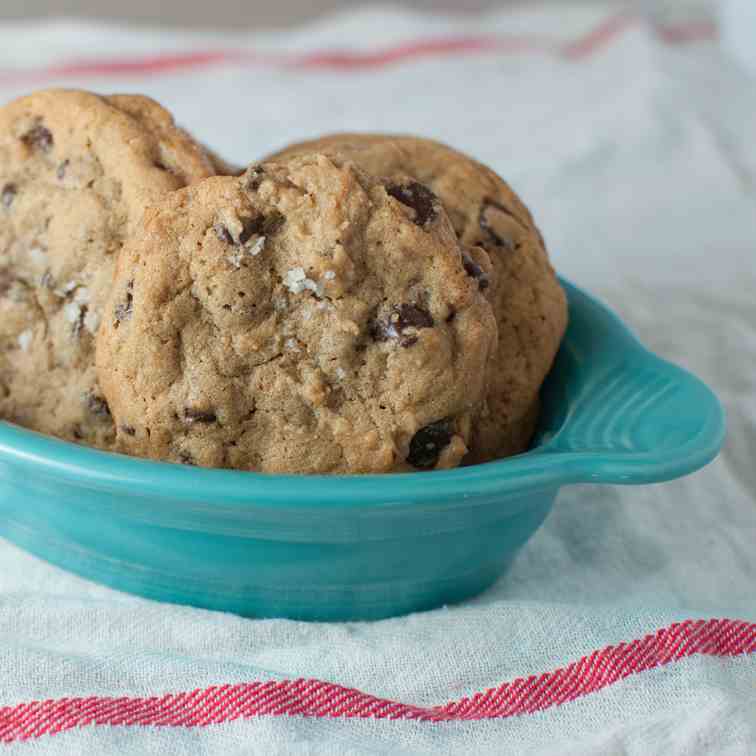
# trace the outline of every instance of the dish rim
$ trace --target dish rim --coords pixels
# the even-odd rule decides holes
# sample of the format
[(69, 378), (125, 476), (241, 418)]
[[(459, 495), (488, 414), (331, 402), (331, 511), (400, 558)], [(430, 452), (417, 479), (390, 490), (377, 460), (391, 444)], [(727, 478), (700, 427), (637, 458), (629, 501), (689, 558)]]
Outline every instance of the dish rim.
[(590, 313), (592, 327), (602, 334), (597, 365), (653, 366), (658, 372), (675, 376), (683, 387), (695, 393), (702, 422), (699, 433), (673, 448), (643, 452), (610, 450), (570, 451), (560, 447), (559, 440), (575, 418), (569, 413), (555, 436), (523, 454), (481, 464), (440, 471), (354, 475), (298, 475), (201, 468), (137, 458), (80, 446), (0, 420), (0, 464), (85, 489), (97, 489), (124, 497), (198, 502), (221, 501), (224, 506), (248, 508), (278, 504), (295, 508), (315, 506), (340, 508), (409, 502), (437, 502), (442, 498), (469, 498), (489, 494), (513, 494), (577, 483), (639, 484), (665, 481), (687, 474), (709, 463), (717, 454), (725, 438), (725, 415), (721, 404), (709, 388), (692, 374), (658, 357), (643, 346), (627, 325), (605, 304), (561, 277), (572, 309)]

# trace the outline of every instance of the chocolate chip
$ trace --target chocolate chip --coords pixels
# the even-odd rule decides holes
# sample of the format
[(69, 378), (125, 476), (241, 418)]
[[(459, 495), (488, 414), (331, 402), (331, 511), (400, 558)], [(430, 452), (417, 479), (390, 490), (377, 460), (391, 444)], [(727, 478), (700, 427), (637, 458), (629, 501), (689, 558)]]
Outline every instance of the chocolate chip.
[(0, 200), (5, 208), (10, 208), (17, 194), (17, 186), (12, 183), (8, 183), (3, 187), (2, 192), (0, 196)]
[(75, 337), (79, 337), (84, 327), (85, 320), (88, 310), (88, 306), (83, 304), (79, 305), (79, 312), (78, 316), (75, 321), (74, 320), (71, 327), (72, 329), (72, 335)]
[[(415, 344), (418, 340), (415, 331), (425, 328), (433, 327), (434, 323), (432, 316), (425, 309), (413, 304), (404, 304), (393, 308), (387, 320), (375, 320), (370, 329), (371, 336), (377, 341), (386, 341), (390, 339), (398, 340), (400, 345), (406, 348)], [(412, 331), (406, 334), (408, 330)]]
[(125, 301), (116, 306), (114, 312), (115, 320), (114, 327), (117, 328), (119, 323), (130, 317), (133, 311), (133, 287), (134, 281), (130, 280), (127, 285)]
[(238, 239), (235, 240), (230, 230), (223, 223), (216, 223), (213, 228), (218, 238), (225, 244), (240, 246), (245, 244), (252, 237), (261, 233), (264, 223), (264, 218), (261, 216), (241, 218), (242, 229), (239, 234)]
[(285, 217), (279, 212), (274, 210), (264, 218), (262, 226), (262, 233), (266, 236), (271, 236), (278, 232), (285, 222)]
[(425, 227), (436, 218), (438, 211), (438, 197), (424, 185), (417, 182), (413, 182), (406, 184), (390, 184), (386, 186), (387, 193), (392, 197), (415, 211), (414, 221), (418, 226)]
[(56, 171), (56, 176), (59, 180), (63, 180), (65, 176), (67, 168), (71, 161), (67, 159), (60, 163)]
[(478, 281), (478, 286), (481, 291), (487, 289), (490, 283), (489, 278), (483, 270), (464, 249), (462, 255), (464, 269), (469, 276)]
[(0, 271), (0, 296), (7, 294), (10, 290), (15, 282), (15, 278), (11, 271), (7, 268), (2, 268)]
[(272, 213), (266, 216), (259, 215), (241, 219), (242, 229), (236, 241), (227, 227), (221, 223), (216, 223), (213, 228), (216, 234), (221, 241), (226, 244), (240, 246), (246, 244), (253, 236), (268, 236), (277, 232), (285, 221), (284, 215), (274, 210)]
[(187, 451), (183, 450), (180, 451), (178, 456), (180, 463), (185, 465), (192, 466), (196, 466), (196, 463), (192, 455)]
[(80, 441), (84, 438), (81, 426), (78, 424), (74, 424), (72, 427), (72, 435), (75, 441)]
[(433, 327), (434, 323), (432, 316), (425, 310), (416, 305), (404, 304), (395, 309), (398, 317), (395, 320), (400, 330), (412, 327), (419, 329), (424, 328)]
[(184, 418), (186, 422), (190, 424), (197, 423), (213, 423), (217, 422), (217, 416), (215, 412), (211, 410), (201, 410), (190, 408), (184, 408)]
[(100, 418), (110, 418), (111, 415), (107, 401), (102, 397), (92, 393), (88, 393), (85, 398), (86, 407), (91, 414)]
[(132, 437), (136, 435), (136, 429), (132, 426), (124, 424), (120, 426), (120, 430), (124, 433)]
[(514, 251), (515, 245), (512, 239), (503, 237), (500, 233), (496, 231), (491, 221), (490, 215), (491, 211), (495, 212), (500, 212), (514, 219), (518, 224), (522, 225), (515, 215), (504, 206), (487, 198), (481, 206), (478, 219), (480, 228), (487, 234), (496, 245), (507, 247), (510, 251)]
[(243, 221), (243, 230), (239, 238), (239, 243), (244, 244), (254, 236), (270, 236), (276, 233), (282, 227), (285, 222), (284, 216), (279, 211), (273, 211), (265, 216), (257, 216), (256, 218)]
[(411, 440), (407, 462), (414, 467), (421, 469), (429, 469), (436, 465), (441, 452), (451, 442), (452, 434), (448, 421), (443, 420), (428, 425), (417, 431)]
[(238, 245), (246, 244), (252, 236), (260, 235), (264, 224), (264, 218), (261, 216), (257, 216), (253, 218), (246, 218), (242, 219), (242, 230), (239, 235)]
[(377, 318), (370, 323), (369, 328), (370, 336), (376, 341), (382, 342), (387, 341), (392, 338), (397, 339), (400, 335), (391, 320), (392, 311), (387, 320), (379, 319)]
[(265, 173), (262, 167), (258, 166), (252, 166), (247, 170), (245, 181), (245, 188), (249, 191), (256, 191), (260, 186), (265, 177)]
[(49, 152), (53, 145), (53, 137), (51, 132), (41, 124), (38, 124), (33, 127), (22, 137), (22, 141), (31, 148), (37, 149), (45, 152)]

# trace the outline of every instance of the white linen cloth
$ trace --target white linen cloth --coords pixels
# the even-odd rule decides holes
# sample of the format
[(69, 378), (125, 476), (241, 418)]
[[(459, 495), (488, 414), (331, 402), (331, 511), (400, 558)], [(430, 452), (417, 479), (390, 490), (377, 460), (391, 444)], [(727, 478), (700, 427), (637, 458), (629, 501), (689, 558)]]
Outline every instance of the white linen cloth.
[[(0, 736), (9, 736), (10, 709), (30, 701), (93, 696), (151, 697), (220, 685), (296, 678), (319, 679), (415, 706), (436, 706), (521, 677), (555, 670), (607, 646), (644, 637), (677, 621), (721, 618), (756, 621), (756, 84), (712, 37), (711, 12), (668, 4), (657, 19), (617, 13), (616, 6), (558, 6), (453, 18), (379, 8), (363, 9), (286, 32), (231, 34), (125, 29), (90, 22), (0, 25), (0, 100), (44, 86), (79, 86), (102, 92), (140, 91), (163, 101), (186, 127), (229, 159), (244, 164), (294, 140), (336, 130), (412, 132), (443, 140), (489, 163), (513, 184), (538, 217), (558, 271), (610, 302), (652, 349), (692, 370), (713, 387), (728, 409), (730, 431), (724, 454), (704, 471), (670, 484), (630, 488), (580, 486), (564, 490), (553, 513), (518, 557), (510, 573), (484, 595), (461, 606), (375, 623), (319, 624), (247, 619), (139, 600), (75, 578), (0, 541)], [(7, 743), (7, 753), (263, 754), (406, 753), (756, 754), (756, 653), (734, 656), (696, 655), (631, 676), (559, 706), (507, 718), (439, 723), (380, 719), (256, 716), (191, 727), (93, 725)]]

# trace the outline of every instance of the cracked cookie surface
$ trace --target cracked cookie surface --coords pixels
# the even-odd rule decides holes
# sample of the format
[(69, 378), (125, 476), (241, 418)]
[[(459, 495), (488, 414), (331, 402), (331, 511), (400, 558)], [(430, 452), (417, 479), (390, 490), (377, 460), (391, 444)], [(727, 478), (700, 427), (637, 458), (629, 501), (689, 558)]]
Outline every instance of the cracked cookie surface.
[(147, 202), (215, 172), (204, 150), (175, 125), (169, 113), (147, 97), (124, 95), (105, 97), (75, 90), (48, 90), (15, 101), (0, 109), (0, 417), (42, 432), (108, 449), (115, 438), (110, 409), (98, 386), (94, 366), (95, 335), (110, 288), (115, 258), (132, 226), (137, 222)]
[(252, 165), (242, 177), (215, 177), (172, 194), (147, 209), (142, 226), (122, 251), (97, 344), (97, 364), (101, 384), (117, 425), (117, 448), (128, 453), (196, 465), (276, 472), (331, 473), (406, 471), (456, 466), (464, 458), (486, 392), (485, 368), (497, 339), (495, 317), (477, 279), (464, 266), (471, 255), (462, 248), (437, 197), (406, 176), (381, 181), (334, 157), (307, 155), (287, 162)]
[(566, 298), (550, 264), (542, 237), (529, 211), (507, 184), (495, 173), (480, 163), (440, 143), (418, 137), (362, 134), (337, 134), (290, 146), (270, 159), (281, 160), (316, 150), (351, 160), (370, 174), (381, 177), (408, 175), (432, 190), (442, 202), (460, 240), (471, 252), (477, 249), (476, 258), (465, 261), (469, 273), (479, 276), (498, 322), (498, 343), (487, 369), (489, 387), (484, 407), (473, 430), (467, 462), (479, 462), (520, 452), (527, 448), (537, 423), (539, 389), (552, 364), (566, 327), (567, 315)]

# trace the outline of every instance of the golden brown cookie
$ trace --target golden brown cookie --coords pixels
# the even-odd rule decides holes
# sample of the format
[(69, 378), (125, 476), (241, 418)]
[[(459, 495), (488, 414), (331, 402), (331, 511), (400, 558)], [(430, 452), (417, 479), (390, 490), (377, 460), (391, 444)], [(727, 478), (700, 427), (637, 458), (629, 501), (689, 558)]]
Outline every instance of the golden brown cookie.
[(81, 91), (49, 90), (16, 100), (0, 110), (0, 417), (45, 433), (106, 448), (113, 443), (114, 429), (107, 404), (97, 385), (94, 362), (94, 339), (111, 285), (115, 257), (147, 203), (193, 181), (213, 175), (214, 169), (203, 149), (175, 125), (169, 113), (152, 100), (139, 96), (102, 97)]
[(99, 380), (117, 425), (117, 448), (132, 454), (192, 464), (272, 472), (349, 473), (432, 469), (458, 465), (465, 455), (484, 397), (486, 367), (497, 338), (495, 319), (466, 256), (438, 199), (425, 187), (406, 177), (381, 181), (334, 157), (308, 155), (286, 162), (254, 165), (241, 177), (215, 177), (172, 194), (150, 207), (121, 255), (97, 343)]
[[(491, 170), (465, 155), (437, 142), (417, 137), (361, 134), (337, 134), (291, 146), (270, 159), (280, 160), (316, 150), (354, 161), (359, 167), (375, 176), (386, 177), (409, 175), (435, 192), (444, 206), (461, 242), (472, 249), (477, 245), (487, 252), (493, 269), (486, 294), (492, 304), (498, 327), (498, 344), (487, 370), (489, 387), (486, 404), (474, 429), (467, 462), (479, 462), (520, 452), (528, 446), (537, 422), (539, 389), (552, 364), (565, 330), (567, 317), (566, 298), (549, 261), (542, 237), (529, 211), (507, 184)], [(479, 267), (483, 267), (485, 258), (471, 251)]]

